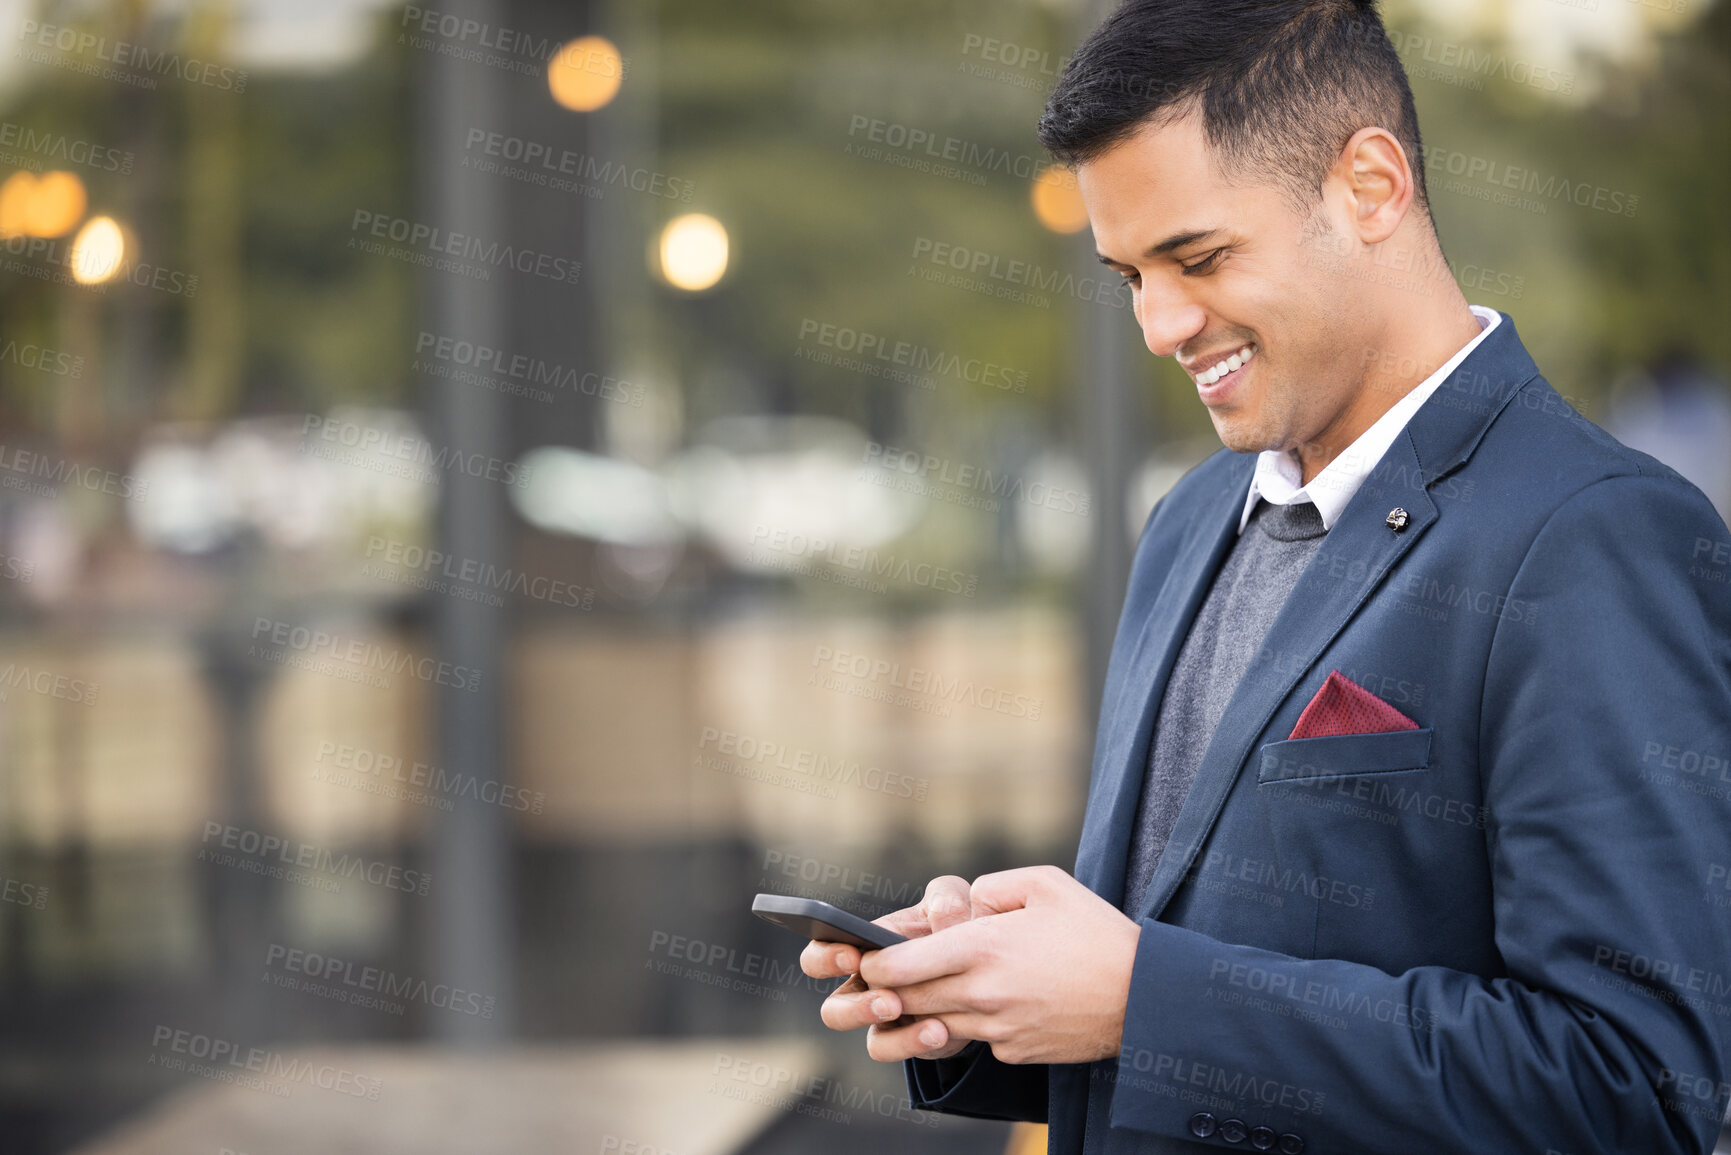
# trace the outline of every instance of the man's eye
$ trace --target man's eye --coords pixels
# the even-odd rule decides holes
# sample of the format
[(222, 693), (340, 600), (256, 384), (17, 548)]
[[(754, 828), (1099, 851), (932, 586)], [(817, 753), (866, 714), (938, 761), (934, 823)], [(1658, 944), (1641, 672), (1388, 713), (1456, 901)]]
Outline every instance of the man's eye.
[(1141, 280), (1139, 272), (1133, 270), (1121, 273), (1121, 281), (1134, 285), (1139, 285)]
[(1214, 250), (1206, 256), (1194, 262), (1181, 265), (1184, 275), (1197, 275), (1211, 271), (1226, 252), (1224, 248)]

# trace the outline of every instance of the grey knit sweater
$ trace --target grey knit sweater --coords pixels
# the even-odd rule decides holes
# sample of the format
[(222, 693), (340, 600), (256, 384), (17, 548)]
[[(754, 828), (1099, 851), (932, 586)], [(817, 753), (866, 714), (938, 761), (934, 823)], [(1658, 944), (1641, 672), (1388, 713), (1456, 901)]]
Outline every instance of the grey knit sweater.
[(1223, 564), (1180, 651), (1160, 705), (1131, 844), (1124, 909), (1134, 918), (1207, 748), (1231, 698), (1273, 622), (1326, 533), (1316, 506), (1307, 501), (1276, 505), (1261, 500)]

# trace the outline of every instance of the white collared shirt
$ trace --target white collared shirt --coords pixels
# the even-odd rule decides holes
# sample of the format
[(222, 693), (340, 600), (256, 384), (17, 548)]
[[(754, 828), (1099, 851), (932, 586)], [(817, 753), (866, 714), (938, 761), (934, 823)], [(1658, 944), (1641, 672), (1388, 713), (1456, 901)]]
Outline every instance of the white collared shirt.
[(1307, 484), (1301, 484), (1302, 472), (1295, 450), (1260, 452), (1241, 516), (1239, 531), (1243, 531), (1259, 497), (1278, 506), (1309, 500), (1316, 506), (1325, 529), (1331, 528), (1369, 474), (1419, 408), (1453, 371), (1500, 324), (1501, 316), (1496, 310), (1474, 305), (1469, 308), (1480, 321), (1481, 331), (1432, 374), (1407, 393)]

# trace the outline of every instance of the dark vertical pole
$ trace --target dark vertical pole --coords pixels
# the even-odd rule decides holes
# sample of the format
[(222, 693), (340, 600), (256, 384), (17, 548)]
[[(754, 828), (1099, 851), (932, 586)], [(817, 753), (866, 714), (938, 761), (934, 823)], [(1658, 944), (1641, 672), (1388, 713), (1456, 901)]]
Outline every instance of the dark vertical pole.
[[(237, 546), (225, 577), (232, 592), (229, 603), (200, 638), (203, 675), (219, 715), (222, 739), (221, 820), (244, 830), (260, 829), (262, 784), (258, 740), (262, 700), (271, 683), (271, 671), (253, 655), (249, 629), (260, 615), (278, 613), (250, 593), (262, 588), (263, 544), (249, 534)], [(258, 969), (279, 928), (279, 890), (274, 881), (242, 870), (208, 870), (211, 901), (211, 934), (220, 986), (220, 1011), (224, 1028), (240, 1038), (258, 1038), (269, 1023), (266, 990), (258, 980)]]
[[(1129, 523), (1128, 490), (1142, 446), (1140, 413), (1130, 381), (1125, 334), (1134, 321), (1127, 311), (1083, 302), (1079, 321), (1083, 456), (1087, 464), (1092, 513), (1089, 561), (1083, 578), (1084, 618), (1089, 724), (1098, 719), (1107, 664), (1125, 594), (1134, 541)], [(1088, 248), (1086, 276), (1099, 278), (1101, 269)]]
[[(614, 184), (598, 199), (500, 178), (497, 185), (508, 209), (501, 224), (504, 238), (516, 245), (581, 261), (582, 268), (576, 284), (558, 284), (533, 278), (510, 279), (511, 308), (502, 322), (505, 345), (512, 353), (585, 372), (608, 370), (596, 310), (616, 288), (616, 271), (604, 252), (597, 252), (597, 234), (606, 231), (597, 219), (634, 194)], [(501, 131), (606, 163), (618, 159), (599, 129), (612, 117), (613, 107), (585, 114), (560, 107), (552, 97), (545, 77), (509, 76), (504, 99), (494, 110), (497, 122), (470, 116), (469, 125)], [(555, 390), (556, 400), (550, 405), (518, 399), (505, 402), (515, 413), (510, 435), (517, 450), (560, 444), (587, 450), (603, 448), (597, 399), (575, 390)], [(496, 10), (505, 25), (553, 46), (596, 31), (589, 0), (500, 0)], [(638, 234), (622, 224), (612, 242), (622, 244)], [(579, 171), (572, 178), (588, 181)]]
[[(1093, 514), (1089, 562), (1083, 580), (1084, 618), (1089, 726), (1098, 720), (1108, 659), (1125, 595), (1134, 542), (1128, 522), (1128, 488), (1145, 443), (1141, 409), (1134, 395), (1127, 351), (1135, 321), (1128, 310), (1083, 302), (1079, 321), (1083, 456), (1087, 464)], [(1082, 7), (1082, 23), (1074, 32), (1078, 43), (1113, 6), (1108, 0), (1094, 0)], [(1103, 272), (1093, 253), (1092, 233), (1081, 233), (1076, 259), (1084, 268), (1078, 275), (1099, 278)]]
[[(495, 1016), (442, 1015), (435, 1018), (438, 1036), (455, 1043), (482, 1044), (509, 1037), (514, 1027), (512, 894), (508, 811), (461, 798), (453, 810), (439, 814), (430, 851), (430, 965), (436, 979), (496, 998)], [(422, 125), (418, 184), (430, 224), (440, 229), (491, 240), (502, 236), (499, 182), (462, 166), (465, 134), (471, 126), (500, 124), (503, 72), (479, 63), (426, 52), (420, 56), (415, 109)], [(433, 686), (439, 757), (447, 771), (488, 781), (505, 777), (502, 707), (506, 659), (506, 610), (459, 598), (434, 598), (432, 604), (434, 642), (441, 661), (481, 673), (478, 686)], [(508, 566), (507, 508), (500, 484), (454, 469), (442, 471), (438, 529), (439, 548), (468, 564)], [(428, 381), (431, 436), (436, 443), (491, 458), (510, 459), (506, 413), (499, 393), (446, 379)], [(429, 268), (425, 275), (423, 306), (429, 330), (495, 348), (502, 346), (505, 280), (484, 281)], [(451, 11), (488, 27), (502, 26), (500, 6), (492, 0), (456, 0)]]

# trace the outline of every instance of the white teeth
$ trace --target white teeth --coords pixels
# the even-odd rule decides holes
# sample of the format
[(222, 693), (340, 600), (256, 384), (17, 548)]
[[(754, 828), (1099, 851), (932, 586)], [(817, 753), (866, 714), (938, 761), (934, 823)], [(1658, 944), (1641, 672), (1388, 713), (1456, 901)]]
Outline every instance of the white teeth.
[(1227, 359), (1196, 375), (1195, 380), (1199, 385), (1208, 386), (1215, 384), (1223, 377), (1241, 368), (1253, 358), (1256, 348), (1252, 345), (1247, 345)]

